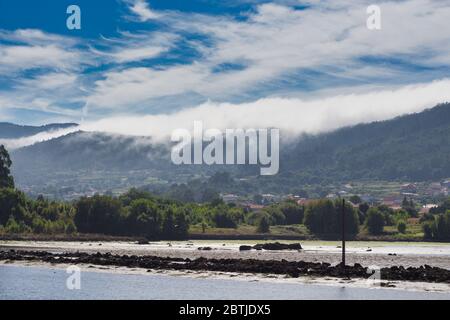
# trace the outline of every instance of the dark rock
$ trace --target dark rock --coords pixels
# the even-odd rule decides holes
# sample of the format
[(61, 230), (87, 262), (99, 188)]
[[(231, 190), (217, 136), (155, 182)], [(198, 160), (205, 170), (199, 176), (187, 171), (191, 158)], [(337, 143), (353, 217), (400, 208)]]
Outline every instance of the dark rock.
[[(245, 273), (276, 274), (297, 277), (304, 275), (313, 276), (327, 276), (347, 278), (368, 278), (367, 268), (357, 263), (352, 266), (339, 264), (334, 267), (328, 263), (309, 262), (303, 261), (275, 260), (241, 259), (209, 259), (201, 257), (194, 260), (179, 258), (129, 255), (116, 255), (109, 253), (63, 252), (55, 253), (40, 251), (26, 251), (22, 250), (12, 251), (0, 251), (0, 261), (42, 261), (54, 264), (77, 264), (127, 267), (160, 270), (211, 271)], [(419, 267), (410, 267), (396, 266), (380, 269), (382, 280), (386, 282), (386, 286), (392, 285), (388, 281), (416, 281), (450, 283), (450, 270), (427, 265)], [(211, 247), (205, 247), (201, 250), (211, 250)]]
[(198, 247), (198, 250), (209, 251), (213, 249), (210, 247)]
[(276, 243), (271, 243), (257, 244), (253, 247), (254, 249), (259, 250), (263, 249), (266, 250), (299, 250), (303, 249), (300, 243), (286, 244), (275, 242)]
[(252, 247), (248, 245), (242, 245), (239, 247), (239, 251), (247, 251), (252, 249)]

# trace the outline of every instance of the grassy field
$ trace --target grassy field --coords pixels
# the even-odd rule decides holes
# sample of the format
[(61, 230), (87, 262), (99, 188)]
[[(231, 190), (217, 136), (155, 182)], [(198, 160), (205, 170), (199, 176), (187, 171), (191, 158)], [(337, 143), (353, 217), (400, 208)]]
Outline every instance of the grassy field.
[[(241, 225), (236, 228), (222, 228), (208, 227), (204, 233), (200, 225), (190, 226), (188, 238), (193, 239), (216, 240), (220, 239), (227, 240), (237, 240), (241, 239), (246, 240), (252, 239), (259, 240), (269, 239), (292, 240), (326, 240), (310, 233), (304, 225), (282, 225), (270, 226), (270, 233), (258, 233), (255, 226), (247, 225)], [(24, 240), (47, 241), (136, 241), (142, 239), (142, 237), (128, 237), (112, 236), (96, 234), (57, 234), (53, 235), (47, 234), (4, 234), (0, 233), (0, 240)], [(408, 224), (405, 234), (398, 233), (396, 226), (386, 226), (382, 235), (370, 235), (366, 229), (362, 229), (354, 240), (361, 241), (423, 241), (423, 233), (420, 225), (416, 224)]]
[[(201, 226), (191, 226), (189, 232), (191, 236), (202, 238), (212, 237), (217, 238), (221, 236), (225, 238), (230, 237), (236, 238), (240, 236), (248, 238), (253, 236), (256, 238), (262, 238), (267, 237), (284, 239), (294, 238), (303, 239), (319, 239), (318, 237), (310, 233), (304, 225), (279, 225), (270, 227), (270, 232), (265, 234), (257, 233), (255, 226), (245, 225), (241, 225), (236, 228), (219, 228), (207, 227), (204, 233)], [(365, 228), (361, 228), (360, 233), (356, 236), (356, 240), (381, 241), (423, 241), (423, 232), (420, 224), (408, 224), (406, 231), (404, 234), (398, 232), (396, 226), (388, 226), (384, 227), (384, 232), (380, 235), (370, 235)]]

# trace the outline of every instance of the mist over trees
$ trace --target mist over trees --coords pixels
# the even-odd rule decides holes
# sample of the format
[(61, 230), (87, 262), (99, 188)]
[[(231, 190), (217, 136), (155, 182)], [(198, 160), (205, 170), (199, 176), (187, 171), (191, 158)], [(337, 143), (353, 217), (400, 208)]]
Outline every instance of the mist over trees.
[[(271, 228), (276, 226), (305, 225), (309, 233), (319, 238), (340, 239), (341, 227), (342, 199), (331, 200), (327, 199), (315, 200), (303, 206), (289, 199), (254, 210), (231, 203), (226, 204), (215, 190), (222, 185), (232, 186), (237, 182), (226, 172), (214, 174), (207, 182), (197, 182), (198, 190), (185, 185), (181, 190), (187, 191), (175, 200), (167, 194), (159, 195), (140, 189), (133, 188), (119, 196), (97, 194), (91, 197), (82, 197), (72, 202), (52, 201), (40, 196), (33, 200), (15, 187), (10, 170), (12, 164), (7, 150), (1, 145), (0, 150), (0, 234), (75, 234), (99, 234), (119, 236), (137, 236), (156, 240), (187, 239), (191, 226), (201, 226), (203, 232), (209, 228), (235, 229), (244, 225), (253, 227), (255, 231), (264, 234), (271, 233)], [(417, 205), (410, 199), (405, 198), (401, 209), (395, 210), (383, 205), (370, 206), (359, 198), (352, 197), (358, 205), (347, 201), (344, 209), (346, 222), (345, 229), (349, 238), (355, 237), (361, 230), (366, 230), (371, 235), (383, 235), (385, 226), (392, 226), (402, 233), (406, 232), (406, 222), (409, 218), (417, 217)], [(431, 210), (429, 214), (421, 216), (421, 220), (425, 239), (440, 241), (450, 239), (450, 198)], [(199, 195), (201, 200), (196, 200)]]
[[(171, 163), (169, 157), (170, 151), (167, 145), (152, 144), (151, 139), (140, 137), (112, 136), (107, 134), (79, 132), (16, 150), (11, 155), (14, 164), (13, 168), (16, 180), (28, 184), (39, 185), (41, 181), (52, 178), (57, 182), (71, 175), (72, 184), (82, 184), (86, 171), (102, 172), (119, 172), (125, 177), (130, 177), (133, 170), (148, 170), (152, 176), (167, 182), (167, 185), (146, 183), (143, 175), (137, 177), (133, 176), (133, 186), (144, 185), (156, 193), (166, 193), (175, 199), (186, 202), (208, 202), (219, 193), (231, 193), (250, 195), (261, 193), (296, 194), (305, 194), (299, 186), (310, 185), (315, 187), (314, 197), (324, 197), (323, 191), (328, 185), (351, 180), (422, 181), (435, 181), (450, 177), (450, 104), (443, 104), (420, 113), (402, 116), (391, 120), (358, 125), (345, 128), (324, 134), (303, 136), (295, 139), (284, 140), (282, 132), (279, 174), (274, 176), (257, 177), (258, 168), (254, 166), (240, 166), (229, 168), (220, 165), (176, 166)], [(55, 171), (65, 172), (60, 178), (56, 177)], [(111, 182), (110, 189), (117, 187), (117, 182)], [(230, 177), (220, 176), (225, 169)], [(215, 176), (214, 180), (206, 178)]]

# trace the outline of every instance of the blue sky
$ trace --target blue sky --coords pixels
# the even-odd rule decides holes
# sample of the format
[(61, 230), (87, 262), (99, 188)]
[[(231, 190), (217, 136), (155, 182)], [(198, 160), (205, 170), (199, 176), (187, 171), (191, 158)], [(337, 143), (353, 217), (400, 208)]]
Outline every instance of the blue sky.
[[(26, 124), (38, 124), (61, 121), (108, 123), (119, 117), (166, 116), (166, 122), (190, 113), (189, 119), (203, 110), (209, 115), (223, 118), (262, 117), (258, 110), (254, 115), (246, 111), (264, 103), (272, 108), (270, 112), (282, 113), (294, 103), (308, 121), (318, 121), (317, 126), (326, 127), (329, 123), (312, 115), (314, 105), (326, 102), (338, 109), (343, 120), (355, 113), (354, 106), (346, 104), (342, 96), (357, 97), (357, 105), (376, 106), (377, 98), (394, 93), (390, 100), (397, 101), (408, 90), (413, 91), (396, 113), (381, 108), (373, 119), (379, 119), (410, 111), (416, 111), (448, 99), (447, 93), (435, 88), (446, 88), (450, 67), (450, 31), (448, 27), (450, 8), (446, 1), (426, 0), (384, 1), (381, 5), (382, 29), (375, 31), (366, 29), (367, 7), (373, 1), (341, 0), (334, 1), (304, 0), (263, 1), (253, 0), (236, 1), (230, 0), (103, 0), (99, 1), (77, 0), (1, 0), (0, 5), (0, 120)], [(81, 8), (81, 30), (68, 30), (66, 26), (66, 8), (73, 3)], [(261, 124), (278, 125), (263, 120)], [(264, 115), (270, 119), (278, 118), (271, 115)]]

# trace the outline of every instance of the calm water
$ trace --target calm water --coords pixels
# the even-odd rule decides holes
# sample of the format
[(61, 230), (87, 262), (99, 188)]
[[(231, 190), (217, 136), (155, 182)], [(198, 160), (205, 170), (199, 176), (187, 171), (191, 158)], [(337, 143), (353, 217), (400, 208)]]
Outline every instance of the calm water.
[(343, 287), (297, 284), (261, 282), (252, 282), (235, 280), (209, 279), (199, 279), (162, 275), (136, 275), (96, 272), (81, 272), (81, 290), (67, 290), (66, 285), (67, 273), (62, 269), (53, 269), (42, 267), (2, 266), (0, 268), (0, 299), (195, 299), (303, 299), (450, 299), (450, 294), (416, 292), (384, 289), (343, 288)]

